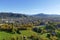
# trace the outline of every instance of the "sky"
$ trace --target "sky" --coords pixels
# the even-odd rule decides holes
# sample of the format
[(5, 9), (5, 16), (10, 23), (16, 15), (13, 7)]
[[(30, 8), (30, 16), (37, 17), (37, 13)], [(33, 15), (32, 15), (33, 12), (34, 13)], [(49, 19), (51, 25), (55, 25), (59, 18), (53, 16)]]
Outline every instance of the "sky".
[(49, 14), (60, 14), (60, 0), (0, 0), (0, 12), (12, 12), (16, 13), (29, 14), (29, 15), (42, 13)]

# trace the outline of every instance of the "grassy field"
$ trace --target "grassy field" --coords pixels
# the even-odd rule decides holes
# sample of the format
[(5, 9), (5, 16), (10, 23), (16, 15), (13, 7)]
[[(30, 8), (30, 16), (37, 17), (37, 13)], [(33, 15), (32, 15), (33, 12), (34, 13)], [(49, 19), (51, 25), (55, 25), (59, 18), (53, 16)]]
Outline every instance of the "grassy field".
[[(21, 34), (16, 34), (18, 33), (13, 34), (2, 31), (0, 31), (0, 40), (6, 39), (7, 40), (12, 40), (9, 38), (15, 37), (24, 36), (22, 35), (26, 36), (30, 36), (34, 34), (35, 35), (36, 35), (38, 34), (30, 30), (23, 30), (19, 32), (21, 32)], [(20, 40), (21, 40), (21, 39), (20, 38)]]
[(5, 40), (10, 40), (10, 38), (14, 36), (18, 36), (18, 34), (12, 34), (5, 32), (0, 32), (0, 40), (7, 39)]

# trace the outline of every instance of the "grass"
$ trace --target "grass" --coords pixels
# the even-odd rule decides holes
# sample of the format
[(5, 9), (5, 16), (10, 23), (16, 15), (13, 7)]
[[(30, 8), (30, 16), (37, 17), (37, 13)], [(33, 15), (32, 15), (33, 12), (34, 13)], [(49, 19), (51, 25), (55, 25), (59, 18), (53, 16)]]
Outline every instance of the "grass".
[(34, 34), (37, 35), (37, 33), (31, 30), (24, 30), (20, 31), (21, 33), (21, 35), (30, 36)]
[(5, 32), (0, 32), (0, 40), (5, 39), (9, 40), (9, 38), (13, 35)]
[(34, 34), (35, 35), (37, 35), (37, 33), (36, 33), (31, 30), (21, 30), (21, 32), (20, 30), (21, 34), (16, 34), (18, 33), (14, 34), (9, 33), (2, 31), (0, 31), (0, 40), (6, 39), (7, 40), (11, 40), (12, 37), (16, 37), (19, 36), (17, 37), (25, 35), (23, 36), (30, 36)]
[(12, 40), (9, 38), (15, 37), (20, 35), (18, 34), (13, 34), (2, 31), (0, 33), (0, 40), (6, 39), (7, 40)]
[[(47, 33), (42, 34), (34, 32), (35, 31), (29, 30), (21, 30), (21, 32), (20, 30), (21, 34), (16, 34), (18, 33), (13, 34), (2, 31), (0, 31), (0, 40), (4, 40), (3, 39), (7, 40), (11, 40), (12, 37), (16, 38), (14, 37), (19, 37), (20, 39), (18, 40), (21, 40), (21, 36), (27, 36), (28, 37), (32, 35), (36, 35), (42, 38), (46, 38), (47, 34)], [(55, 31), (60, 33), (60, 31), (57, 30)]]

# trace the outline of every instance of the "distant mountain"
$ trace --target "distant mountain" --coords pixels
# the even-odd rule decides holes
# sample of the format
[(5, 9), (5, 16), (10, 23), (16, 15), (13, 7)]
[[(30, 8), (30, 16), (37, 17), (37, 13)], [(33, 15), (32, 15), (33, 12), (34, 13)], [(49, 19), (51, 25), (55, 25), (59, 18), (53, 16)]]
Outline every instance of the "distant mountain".
[(60, 17), (60, 15), (57, 15), (49, 14), (40, 13), (32, 16), (37, 17), (41, 17), (45, 18), (50, 17)]
[(27, 17), (27, 15), (15, 13), (10, 13), (6, 12), (8, 13), (4, 12), (1, 12), (0, 14), (0, 18), (16, 18), (23, 17)]
[(38, 14), (32, 16), (41, 17), (50, 16), (48, 14), (40, 13)]
[(48, 17), (53, 18), (53, 17), (56, 18), (54, 17), (60, 18), (60, 15), (54, 15), (50, 14), (52, 15), (41, 13), (34, 15), (27, 15), (19, 13), (15, 13), (7, 12), (0, 12), (0, 18), (16, 18), (27, 17), (32, 17), (37, 18), (35, 17), (40, 18), (50, 18)]

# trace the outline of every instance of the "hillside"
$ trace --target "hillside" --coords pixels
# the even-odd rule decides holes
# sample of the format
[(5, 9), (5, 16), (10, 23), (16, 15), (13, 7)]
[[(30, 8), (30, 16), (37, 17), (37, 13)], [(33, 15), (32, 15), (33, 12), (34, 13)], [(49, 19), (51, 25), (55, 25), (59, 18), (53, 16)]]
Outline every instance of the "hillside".
[(47, 17), (45, 18), (52, 17), (60, 17), (60, 15), (52, 14), (48, 14), (40, 13), (38, 14), (33, 15), (31, 16), (38, 17)]
[(57, 17), (56, 18), (58, 17), (59, 19), (60, 15), (56, 15), (50, 14), (51, 15), (42, 13), (32, 15), (28, 15), (20, 13), (16, 13), (8, 12), (0, 12), (0, 18), (16, 18), (27, 17), (33, 17), (44, 18), (49, 18), (49, 17), (53, 18)]
[(16, 13), (4, 12), (0, 12), (0, 18), (18, 18), (23, 17), (27, 17), (27, 15)]

